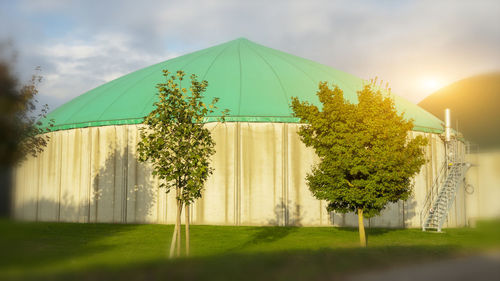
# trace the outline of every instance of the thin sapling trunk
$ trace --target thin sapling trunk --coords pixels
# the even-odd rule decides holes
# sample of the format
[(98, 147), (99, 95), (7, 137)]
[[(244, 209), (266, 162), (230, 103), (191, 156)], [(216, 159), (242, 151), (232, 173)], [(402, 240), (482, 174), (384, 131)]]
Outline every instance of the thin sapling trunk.
[(190, 252), (190, 229), (189, 206), (191, 205), (186, 204), (185, 209), (185, 236), (186, 242), (185, 240), (186, 249), (185, 247), (186, 256), (189, 256)]
[(177, 224), (176, 222), (174, 229), (171, 242), (169, 254), (169, 258), (173, 258), (174, 256), (176, 242), (177, 234)]
[(181, 216), (183, 204), (182, 201), (178, 200), (177, 201), (177, 222), (176, 220), (177, 228), (177, 256), (178, 258), (181, 254)]
[(366, 238), (364, 225), (363, 216), (363, 211), (360, 207), (358, 210), (358, 224), (359, 228), (360, 246), (362, 247), (366, 247)]

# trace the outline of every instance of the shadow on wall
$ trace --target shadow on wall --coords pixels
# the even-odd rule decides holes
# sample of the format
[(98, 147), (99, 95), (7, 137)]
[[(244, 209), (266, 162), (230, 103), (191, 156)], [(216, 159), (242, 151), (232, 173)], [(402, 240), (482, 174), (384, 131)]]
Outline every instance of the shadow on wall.
[[(82, 222), (134, 223), (151, 222), (157, 214), (153, 212), (157, 197), (157, 187), (153, 185), (156, 181), (150, 179), (150, 169), (148, 165), (138, 162), (131, 152), (120, 153), (114, 149), (108, 148), (109, 153), (97, 172), (92, 173), (81, 166), (61, 165), (59, 172), (61, 180), (59, 184), (51, 183), (40, 186), (38, 193), (38, 199), (36, 194), (29, 194), (33, 199), (18, 203), (15, 209), (15, 217), (24, 220), (49, 221)], [(99, 159), (95, 159), (91, 166), (97, 166)], [(28, 190), (37, 190), (37, 187), (24, 187)], [(78, 170), (79, 177), (75, 176), (74, 169)], [(84, 174), (84, 170), (90, 172)], [(21, 196), (26, 197), (27, 193)]]
[(275, 206), (274, 211), (275, 218), (268, 221), (268, 225), (277, 226), (301, 226), (302, 217), (301, 215), (302, 209), (299, 204), (293, 203), (289, 200), (285, 203), (282, 199), (281, 202)]
[(157, 215), (153, 207), (156, 205), (157, 201), (158, 188), (151, 175), (151, 169), (149, 165), (139, 162), (133, 153), (125, 151), (124, 153), (118, 153), (116, 150), (108, 156), (105, 161), (93, 178), (91, 203), (90, 206), (90, 218), (98, 222), (137, 223), (151, 222), (156, 221)]
[[(386, 208), (378, 215), (364, 220), (364, 224), (366, 228), (399, 228), (418, 227), (420, 222), (415, 222), (415, 216), (420, 214), (416, 208), (417, 203), (413, 197), (411, 197), (407, 200), (388, 204)], [(332, 226), (358, 228), (358, 215), (354, 212), (343, 213), (339, 212), (328, 212), (329, 222)]]
[[(411, 196), (408, 200), (399, 202), (394, 204), (389, 204), (386, 209), (382, 211), (380, 215), (369, 219), (365, 221), (365, 226), (368, 228), (399, 228), (416, 227), (419, 222), (415, 222), (416, 215), (420, 216), (419, 212), (416, 208), (417, 204), (416, 200)], [(303, 216), (307, 210), (303, 209), (301, 205), (293, 203), (289, 200), (286, 203), (283, 201), (274, 207), (274, 218), (267, 221), (267, 225), (274, 226), (302, 226)], [(345, 214), (333, 212), (328, 212), (329, 220), (330, 225), (342, 227), (357, 227), (357, 215), (353, 213), (349, 213)]]
[[(414, 197), (415, 196), (411, 196), (405, 201), (403, 201), (403, 224), (401, 227), (405, 228), (412, 227), (420, 227), (422, 223), (421, 224), (420, 218), (421, 214), (421, 210), (417, 210), (417, 202)], [(413, 225), (412, 222), (418, 216), (419, 221), (419, 225), (417, 226)]]

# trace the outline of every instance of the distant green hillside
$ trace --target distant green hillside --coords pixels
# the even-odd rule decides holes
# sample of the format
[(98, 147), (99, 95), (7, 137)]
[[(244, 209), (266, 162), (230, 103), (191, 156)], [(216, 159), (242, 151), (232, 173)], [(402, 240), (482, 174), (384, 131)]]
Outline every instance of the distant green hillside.
[(444, 120), (444, 108), (451, 108), (452, 124), (454, 128), (458, 120), (458, 130), (463, 133), (465, 138), (479, 145), (480, 149), (496, 148), (500, 148), (500, 72), (496, 72), (467, 78), (454, 83), (437, 91), (429, 96), (419, 103), (419, 105), (436, 116)]

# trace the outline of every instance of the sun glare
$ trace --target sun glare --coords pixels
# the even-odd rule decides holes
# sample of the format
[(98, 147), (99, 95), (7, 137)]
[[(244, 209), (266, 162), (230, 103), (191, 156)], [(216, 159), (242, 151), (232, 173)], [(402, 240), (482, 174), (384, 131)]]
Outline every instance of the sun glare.
[(443, 83), (439, 80), (433, 77), (426, 77), (421, 79), (420, 84), (421, 88), (428, 93), (431, 93), (443, 87)]

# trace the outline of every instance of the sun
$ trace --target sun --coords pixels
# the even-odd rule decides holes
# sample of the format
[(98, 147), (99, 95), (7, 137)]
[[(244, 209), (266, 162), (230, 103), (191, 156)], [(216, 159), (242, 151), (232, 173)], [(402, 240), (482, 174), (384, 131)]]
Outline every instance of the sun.
[(426, 92), (431, 93), (443, 87), (443, 83), (438, 78), (434, 77), (425, 77), (421, 79), (419, 84), (420, 84), (421, 89)]

